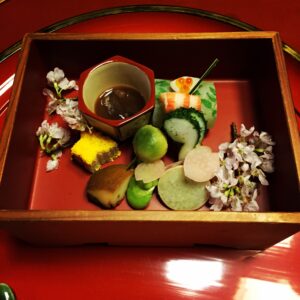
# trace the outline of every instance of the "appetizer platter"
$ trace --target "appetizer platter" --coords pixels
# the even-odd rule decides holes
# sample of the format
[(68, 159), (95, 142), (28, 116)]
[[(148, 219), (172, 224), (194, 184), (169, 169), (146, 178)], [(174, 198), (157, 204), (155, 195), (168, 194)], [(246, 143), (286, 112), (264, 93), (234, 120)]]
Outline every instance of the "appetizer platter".
[[(42, 92), (48, 98), (46, 107), (47, 119), (43, 120), (36, 133), (40, 146), (42, 156), (47, 156), (46, 173), (58, 169), (60, 159), (65, 148), (70, 148), (70, 159), (92, 174), (88, 180), (85, 190), (87, 199), (103, 209), (115, 209), (125, 200), (132, 209), (147, 209), (151, 202), (159, 201), (162, 207), (177, 210), (193, 210), (200, 209), (243, 211), (259, 211), (257, 198), (260, 185), (268, 185), (265, 173), (272, 173), (274, 157), (273, 150), (274, 143), (267, 132), (258, 133), (252, 126), (248, 131), (242, 123), (239, 134), (235, 124), (231, 124), (233, 134), (232, 143), (225, 142), (219, 145), (219, 152), (213, 152), (210, 147), (202, 145), (209, 130), (213, 128), (217, 115), (217, 102), (214, 82), (206, 82), (199, 78), (184, 76), (171, 81), (159, 79), (155, 79), (155, 103), (152, 117), (146, 125), (139, 124), (133, 131), (133, 138), (126, 138), (126, 146), (132, 154), (130, 162), (121, 164), (116, 162), (122, 155), (122, 141), (117, 141), (89, 124), (82, 114), (78, 106), (78, 96), (74, 93), (71, 99), (66, 95), (69, 90), (79, 90), (75, 80), (68, 80), (63, 70), (56, 67), (53, 71), (49, 71), (46, 76), (48, 84), (52, 89), (46, 88)], [(95, 113), (110, 120), (126, 119), (143, 109), (145, 101), (138, 91), (131, 88), (109, 87), (95, 102)], [(203, 74), (207, 74), (218, 61), (217, 58)], [(142, 105), (136, 105), (137, 99), (141, 99)], [(56, 121), (58, 115), (61, 127)], [(68, 172), (74, 172), (71, 167)]]
[[(299, 193), (299, 153), (291, 102), (278, 33), (253, 33), (126, 35), (29, 34), (25, 37), (14, 89), (10, 115), (5, 130), (6, 146), (1, 142), (1, 219), (4, 226), (21, 238), (37, 244), (74, 244), (89, 243), (175, 245), (212, 244), (242, 248), (264, 248), (300, 229), (297, 220), (300, 205), (296, 200)], [(111, 62), (115, 62), (119, 73), (127, 75), (124, 85), (120, 74), (112, 76), (118, 82), (109, 87), (111, 74), (116, 71), (107, 71)], [(149, 78), (144, 82), (136, 71), (141, 65)], [(172, 47), (189, 52), (191, 61), (177, 51), (169, 53)], [(13, 171), (20, 168), (27, 170), (27, 175)], [(21, 136), (26, 136), (26, 144), (21, 146)], [(93, 92), (98, 83), (104, 90)], [(150, 233), (156, 230), (161, 231), (160, 237)], [(143, 48), (143, 53), (132, 51), (137, 47)], [(16, 181), (19, 185), (19, 189), (11, 189)], [(97, 69), (104, 64), (103, 74)], [(128, 78), (133, 76), (136, 87)], [(57, 236), (53, 233), (58, 230), (63, 234)], [(96, 83), (86, 83), (91, 77)], [(91, 93), (93, 100), (86, 100)], [(153, 97), (153, 105), (147, 97)], [(270, 112), (275, 105), (278, 110)], [(152, 46), (155, 55), (150, 55)], [(131, 231), (136, 225), (140, 229)], [(147, 109), (140, 114), (146, 104)]]

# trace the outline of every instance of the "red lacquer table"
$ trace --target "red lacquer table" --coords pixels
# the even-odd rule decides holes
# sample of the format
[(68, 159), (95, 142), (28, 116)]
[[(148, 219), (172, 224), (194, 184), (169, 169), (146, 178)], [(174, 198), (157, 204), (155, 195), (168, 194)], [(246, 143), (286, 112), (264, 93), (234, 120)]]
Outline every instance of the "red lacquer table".
[[(0, 282), (5, 282), (11, 286), (19, 299), (181, 299), (186, 298), (199, 299), (300, 299), (300, 232), (261, 253), (208, 247), (182, 248), (115, 247), (91, 245), (61, 248), (40, 248), (31, 246), (15, 239), (2, 230), (0, 234)], [(63, 32), (206, 32), (247, 30), (254, 29), (249, 24), (256, 26), (261, 29), (279, 31), (284, 42), (288, 43), (297, 52), (285, 55), (287, 67), (295, 108), (300, 111), (300, 65), (299, 61), (300, 41), (297, 36), (300, 21), (298, 17), (300, 10), (300, 5), (291, 1), (283, 5), (281, 1), (260, 1), (259, 6), (253, 7), (252, 1), (231, 1), (227, 5), (220, 0), (210, 4), (203, 1), (186, 1), (183, 8), (183, 1), (152, 1), (151, 5), (140, 1), (104, 1), (100, 4), (95, 1), (84, 1), (81, 5), (68, 1), (53, 1), (39, 4), (35, 0), (27, 1), (8, 0), (0, 5), (0, 49), (1, 53), (0, 74), (0, 131), (3, 125), (18, 57), (18, 44), (15, 48), (16, 54), (9, 46), (20, 39), (26, 32), (38, 30), (54, 24), (44, 30)], [(64, 22), (58, 22), (83, 13), (88, 13), (78, 18), (71, 18)], [(127, 6), (138, 4), (145, 4), (139, 7)], [(188, 59), (186, 54), (182, 59)], [(163, 4), (169, 6), (157, 6)]]

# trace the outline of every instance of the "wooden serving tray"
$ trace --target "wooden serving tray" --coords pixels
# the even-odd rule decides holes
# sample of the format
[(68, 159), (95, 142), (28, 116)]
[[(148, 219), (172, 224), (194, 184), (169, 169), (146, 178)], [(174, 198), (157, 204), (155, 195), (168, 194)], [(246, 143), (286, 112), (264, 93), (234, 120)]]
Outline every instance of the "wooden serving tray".
[[(115, 245), (158, 245), (181, 246), (200, 244), (208, 244), (251, 249), (263, 249), (300, 230), (300, 203), (299, 199), (300, 149), (298, 132), (291, 99), (279, 35), (274, 32), (234, 32), (236, 33), (149, 34), (28, 34), (24, 39), (8, 114), (0, 146), (0, 225), (22, 239), (40, 245), (66, 245), (90, 243), (101, 243)], [(168, 211), (156, 198), (145, 211), (135, 211), (130, 209), (124, 200), (116, 210), (102, 210), (88, 202), (84, 194), (84, 188), (89, 175), (72, 163), (66, 154), (58, 171), (45, 173), (45, 157), (41, 157), (35, 135), (36, 130), (45, 116), (45, 100), (41, 93), (46, 83), (45, 76), (47, 72), (57, 66), (61, 67), (69, 78), (78, 78), (82, 71), (113, 55), (121, 55), (144, 64), (154, 70), (156, 78), (172, 79), (183, 75), (198, 76), (214, 58), (218, 57), (220, 62), (211, 79), (216, 87), (218, 102), (218, 117), (215, 125), (203, 142), (216, 150), (219, 144), (229, 139), (229, 126), (231, 122), (243, 123), (248, 127), (254, 125), (257, 129), (269, 132), (275, 141), (275, 172), (270, 178), (270, 186), (265, 190), (263, 211), (251, 213), (196, 211)], [(127, 162), (130, 158), (130, 143), (123, 146), (123, 154), (118, 162)]]

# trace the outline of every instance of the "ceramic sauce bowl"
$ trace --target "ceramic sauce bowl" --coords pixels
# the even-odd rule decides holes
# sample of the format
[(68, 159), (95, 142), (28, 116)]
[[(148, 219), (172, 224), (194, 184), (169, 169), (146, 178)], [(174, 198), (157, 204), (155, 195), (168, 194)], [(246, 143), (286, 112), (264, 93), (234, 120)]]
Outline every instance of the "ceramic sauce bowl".
[(138, 128), (150, 122), (155, 103), (155, 95), (154, 74), (152, 70), (136, 62), (120, 56), (114, 56), (88, 69), (81, 73), (79, 81), (79, 108), (90, 125), (111, 136), (121, 141), (126, 139), (134, 134)]

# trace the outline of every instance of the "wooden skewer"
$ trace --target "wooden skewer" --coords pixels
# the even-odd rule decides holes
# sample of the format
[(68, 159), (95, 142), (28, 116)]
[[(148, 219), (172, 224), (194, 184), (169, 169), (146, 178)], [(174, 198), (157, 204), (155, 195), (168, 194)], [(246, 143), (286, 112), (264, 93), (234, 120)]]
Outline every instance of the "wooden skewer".
[(203, 79), (206, 77), (217, 64), (219, 61), (219, 60), (217, 57), (206, 70), (202, 75), (195, 86), (193, 88), (190, 92), (189, 94), (191, 94), (191, 95), (195, 93)]

